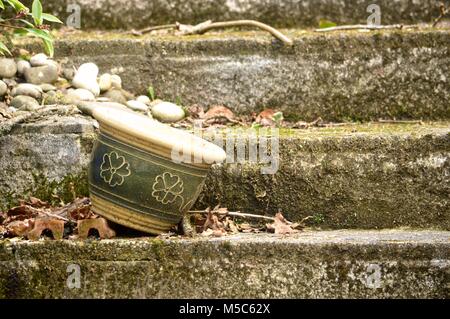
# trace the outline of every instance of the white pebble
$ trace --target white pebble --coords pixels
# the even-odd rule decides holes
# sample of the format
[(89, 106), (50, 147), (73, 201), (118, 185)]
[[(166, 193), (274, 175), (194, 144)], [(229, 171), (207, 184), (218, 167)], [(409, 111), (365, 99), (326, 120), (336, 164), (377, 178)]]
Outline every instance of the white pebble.
[(20, 95), (32, 97), (36, 99), (40, 99), (42, 95), (43, 91), (39, 86), (27, 83), (21, 83), (12, 89), (11, 94), (14, 97)]
[(99, 83), (100, 91), (103, 92), (108, 91), (112, 86), (111, 74), (106, 73), (102, 75), (101, 75), (99, 79)]
[(127, 102), (127, 106), (131, 109), (137, 111), (141, 111), (145, 112), (148, 111), (148, 106), (145, 104), (135, 100), (131, 100)]
[(38, 66), (42, 66), (47, 64), (48, 57), (45, 54), (41, 53), (36, 55), (35, 54), (32, 58), (31, 56), (30, 62), (31, 66), (35, 67)]
[(120, 76), (116, 75), (112, 75), (111, 78), (112, 87), (114, 88), (121, 89), (122, 87), (122, 80)]
[(147, 105), (150, 105), (151, 101), (149, 97), (147, 96), (142, 95), (138, 97), (137, 97), (136, 101), (140, 102)]
[(76, 100), (87, 101), (95, 101), (95, 97), (91, 91), (84, 89), (78, 89), (74, 90), (69, 90), (67, 94), (68, 97)]
[(97, 97), (100, 93), (100, 88), (97, 82), (97, 78), (99, 70), (97, 66), (93, 63), (86, 63), (81, 65), (77, 71), (72, 82), (73, 86), (79, 89), (85, 89), (90, 91)]
[(185, 113), (183, 109), (179, 106), (175, 104), (168, 102), (162, 102), (153, 106), (153, 107), (151, 111), (153, 116), (157, 119), (163, 122), (176, 122), (184, 118), (185, 117)]
[(17, 70), (20, 75), (23, 75), (27, 69), (31, 68), (31, 66), (29, 62), (25, 60), (20, 60), (16, 62), (17, 66)]

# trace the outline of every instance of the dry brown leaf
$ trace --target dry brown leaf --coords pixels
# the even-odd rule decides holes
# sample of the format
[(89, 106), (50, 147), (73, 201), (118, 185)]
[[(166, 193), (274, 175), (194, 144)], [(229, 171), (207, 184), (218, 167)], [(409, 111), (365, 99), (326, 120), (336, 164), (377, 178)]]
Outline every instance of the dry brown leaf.
[(205, 115), (204, 108), (201, 106), (195, 104), (193, 105), (188, 107), (188, 111), (189, 115), (192, 119), (195, 119), (204, 118)]
[(202, 118), (209, 124), (225, 124), (229, 122), (235, 123), (235, 117), (233, 112), (228, 108), (224, 106), (212, 106), (203, 116)]
[(272, 109), (266, 109), (261, 112), (258, 115), (255, 120), (255, 123), (259, 124), (263, 126), (275, 126), (276, 123), (275, 122), (273, 118), (277, 111)]
[(299, 121), (293, 124), (292, 127), (293, 128), (297, 128), (304, 129), (321, 125), (323, 122), (323, 121), (320, 117), (315, 120), (316, 121), (311, 122)]
[(255, 226), (248, 223), (241, 223), (243, 224), (239, 224), (238, 227), (239, 231), (245, 233), (260, 233), (261, 231), (262, 230), (258, 227), (255, 227)]
[(96, 229), (101, 239), (108, 239), (116, 236), (116, 232), (110, 227), (107, 220), (101, 217), (98, 218), (78, 220), (77, 224), (78, 234), (79, 238), (86, 239), (89, 235), (89, 231), (92, 229)]
[(219, 205), (215, 206), (212, 212), (215, 213), (222, 215), (224, 215), (228, 214), (229, 211), (228, 208), (224, 207), (220, 207), (220, 203)]
[(47, 230), (51, 231), (52, 235), (54, 239), (62, 239), (64, 234), (64, 221), (60, 219), (52, 217), (40, 217), (35, 219), (33, 229), (26, 233), (28, 239), (34, 240), (38, 240), (41, 236), (44, 231)]
[(41, 200), (35, 197), (32, 197), (31, 195), (28, 202), (23, 203), (24, 205), (28, 205), (33, 207), (36, 208), (46, 208), (50, 207), (49, 203)]
[(95, 218), (98, 216), (91, 211), (91, 203), (89, 198), (85, 197), (86, 198), (77, 198), (71, 203), (59, 208), (54, 209), (52, 212), (53, 214), (65, 217), (73, 220), (77, 220)]
[(203, 230), (211, 229), (214, 230), (223, 230), (224, 228), (224, 224), (219, 220), (218, 216), (212, 213), (213, 212), (208, 212), (208, 213), (204, 226), (203, 225)]
[(6, 225), (14, 221), (23, 220), (24, 220), (38, 216), (40, 212), (44, 211), (43, 210), (35, 208), (29, 205), (22, 205), (20, 206), (14, 207), (7, 211), (6, 213), (6, 217), (3, 223), (5, 225)]
[(229, 232), (234, 233), (238, 233), (239, 231), (239, 230), (236, 224), (231, 218), (227, 217), (225, 217), (224, 225), (226, 230)]
[(34, 226), (34, 219), (29, 219), (13, 221), (7, 224), (5, 228), (6, 230), (6, 235), (11, 237), (20, 236), (24, 236), (30, 231), (31, 231)]
[(294, 229), (300, 225), (293, 223), (292, 223), (286, 220), (283, 215), (279, 212), (275, 215), (274, 222), (271, 224), (266, 224), (266, 226), (267, 230), (276, 234), (289, 234), (298, 232), (298, 230)]

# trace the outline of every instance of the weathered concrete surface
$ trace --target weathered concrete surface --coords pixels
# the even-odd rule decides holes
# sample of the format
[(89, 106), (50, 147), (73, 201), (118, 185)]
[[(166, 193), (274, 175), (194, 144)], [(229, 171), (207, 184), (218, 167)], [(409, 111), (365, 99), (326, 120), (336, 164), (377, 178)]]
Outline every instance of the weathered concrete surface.
[(58, 202), (58, 196), (67, 201), (73, 199), (74, 194), (87, 193), (87, 187), (85, 179), (87, 178), (86, 170), (89, 160), (95, 134), (93, 120), (79, 115), (65, 117), (57, 115), (36, 122), (23, 125), (16, 125), (9, 134), (0, 136), (0, 207), (15, 202), (26, 194), (36, 194), (33, 196), (49, 198), (55, 196), (52, 200)]
[[(331, 121), (393, 119), (450, 119), (450, 30), (413, 32), (409, 31), (363, 33), (355, 32), (320, 34), (303, 31), (287, 30), (286, 34), (294, 38), (294, 47), (290, 48), (270, 43), (271, 37), (261, 32), (207, 34), (203, 36), (177, 37), (173, 36), (132, 38), (117, 34), (85, 34), (65, 35), (56, 44), (56, 54), (58, 58), (68, 57), (68, 66), (89, 62), (97, 62), (102, 72), (118, 73), (122, 78), (125, 88), (135, 93), (145, 93), (148, 86), (153, 86), (158, 97), (174, 101), (179, 99), (186, 105), (199, 104), (207, 107), (213, 105), (225, 105), (237, 112), (249, 114), (268, 107), (282, 110), (285, 116), (292, 119), (314, 120), (319, 117)], [(35, 45), (30, 47), (38, 51), (43, 50)]]
[[(263, 165), (251, 163), (217, 165), (208, 175), (205, 187), (196, 206), (202, 208), (220, 203), (229, 209), (271, 215), (280, 210), (291, 220), (299, 220), (307, 216), (314, 216), (308, 221), (312, 225), (327, 228), (389, 228), (406, 226), (420, 228), (434, 228), (450, 230), (450, 126), (448, 122), (421, 125), (352, 125), (345, 127), (326, 129), (295, 130), (291, 132), (281, 132), (279, 170), (273, 175), (263, 175), (261, 169)], [(74, 194), (87, 195), (87, 183), (85, 174), (94, 137), (93, 120), (77, 117), (62, 118), (57, 122), (48, 121), (21, 125), (15, 128), (10, 135), (0, 137), (0, 197), (3, 205), (9, 204), (29, 193), (47, 200), (54, 200), (56, 194), (66, 201), (72, 200)], [(60, 123), (74, 123), (66, 127)]]
[(280, 139), (280, 159), (278, 172), (273, 175), (263, 175), (261, 169), (270, 165), (257, 165), (249, 163), (243, 165), (233, 164), (215, 167), (208, 176), (205, 187), (196, 206), (201, 207), (219, 203), (232, 210), (240, 210), (272, 215), (279, 209), (292, 220), (299, 220), (307, 216), (313, 216), (312, 223), (317, 226), (335, 228), (387, 228), (404, 226), (417, 227), (434, 227), (450, 230), (450, 127), (444, 123), (443, 127), (399, 126), (380, 125), (370, 126), (358, 126), (342, 129), (320, 129), (305, 131), (297, 131)]
[[(445, 298), (449, 298), (450, 244), (450, 232), (420, 231), (343, 231), (307, 232), (286, 237), (267, 234), (247, 235), (242, 234), (212, 239), (174, 239), (164, 240), (147, 238), (92, 241), (45, 241), (33, 242), (18, 240), (0, 240), (0, 298)], [(79, 268), (80, 288), (69, 289), (67, 283), (76, 284), (77, 264)]]
[[(222, 21), (238, 19), (254, 19), (274, 25), (291, 27), (298, 26), (318, 26), (321, 19), (327, 19), (339, 24), (351, 24), (366, 23), (370, 14), (367, 10), (368, 5), (375, 3), (379, 5), (381, 10), (382, 23), (385, 24), (429, 22), (439, 14), (438, 0), (422, 0), (418, 1), (404, 0), (379, 0), (375, 2), (371, 0), (231, 0), (154, 0), (150, 1), (134, 0), (76, 0), (46, 0), (44, 4), (45, 11), (54, 13), (64, 21), (74, 12), (67, 9), (69, 4), (77, 3), (81, 9), (81, 28), (86, 29), (92, 28), (99, 29), (124, 29), (139, 28), (177, 22), (195, 24), (210, 19), (217, 21)], [(23, 2), (31, 3), (31, 0), (27, 0)]]

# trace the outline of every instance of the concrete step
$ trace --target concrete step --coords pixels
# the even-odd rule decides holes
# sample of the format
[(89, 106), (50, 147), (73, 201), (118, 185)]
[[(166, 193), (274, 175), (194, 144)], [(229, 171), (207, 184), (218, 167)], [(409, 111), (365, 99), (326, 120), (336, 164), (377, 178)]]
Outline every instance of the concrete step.
[[(290, 219), (296, 221), (312, 215), (309, 225), (326, 228), (390, 228), (407, 226), (417, 228), (433, 228), (450, 230), (450, 126), (448, 122), (422, 124), (363, 124), (332, 128), (318, 128), (303, 130), (282, 130), (279, 135), (279, 164), (274, 174), (262, 174), (261, 169), (270, 165), (247, 162), (216, 165), (207, 177), (206, 184), (196, 206), (202, 208), (220, 203), (229, 209), (271, 215), (280, 210)], [(88, 195), (86, 170), (96, 131), (92, 119), (80, 115), (64, 116), (59, 115), (16, 126), (7, 134), (0, 137), (0, 199), (3, 206), (10, 205), (27, 194), (53, 201), (57, 195), (65, 201), (73, 200), (73, 194)], [(239, 136), (245, 137), (247, 133), (243, 132)]]
[[(370, 13), (367, 12), (367, 7), (375, 2), (369, 0), (342, 0), (338, 1), (324, 0), (222, 0), (192, 0), (188, 1), (178, 0), (154, 0), (150, 1), (134, 0), (125, 1), (109, 0), (81, 0), (74, 2), (70, 0), (46, 0), (44, 4), (45, 12), (52, 12), (65, 21), (69, 15), (76, 13), (75, 8), (68, 5), (78, 3), (81, 16), (81, 28), (86, 29), (124, 29), (139, 28), (178, 22), (196, 24), (206, 20), (224, 21), (235, 19), (254, 19), (278, 26), (318, 26), (321, 19), (327, 19), (340, 24), (349, 24), (366, 23)], [(429, 22), (439, 15), (438, 1), (434, 0), (411, 1), (407, 0), (397, 0), (393, 2), (389, 0), (379, 0), (375, 3), (380, 6), (381, 19), (383, 24), (391, 24), (402, 23), (407, 24), (423, 22)], [(26, 4), (33, 0), (25, 0)]]
[[(198, 104), (207, 107), (214, 105), (224, 105), (239, 113), (249, 114), (269, 107), (282, 110), (288, 119), (313, 121), (319, 117), (331, 121), (394, 119), (418, 119), (441, 120), (450, 119), (449, 105), (450, 95), (450, 54), (449, 50), (450, 29), (409, 31), (317, 33), (294, 29), (282, 31), (294, 39), (294, 47), (284, 47), (277, 43), (271, 43), (272, 38), (264, 32), (236, 32), (210, 33), (200, 36), (145, 36), (136, 38), (118, 33), (79, 33), (61, 35), (56, 42), (56, 56), (61, 59), (67, 58), (67, 66), (78, 66), (84, 62), (96, 62), (102, 71), (120, 74), (126, 89), (136, 93), (145, 93), (148, 87), (153, 86), (157, 96), (172, 101), (181, 100), (184, 105)], [(39, 52), (43, 50), (37, 42), (21, 42), (24, 46)]]
[(155, 239), (149, 238), (82, 241), (47, 241), (0, 240), (0, 298), (450, 298), (450, 232), (387, 230), (383, 231), (308, 231), (286, 237), (268, 234), (240, 234), (218, 238), (174, 239)]

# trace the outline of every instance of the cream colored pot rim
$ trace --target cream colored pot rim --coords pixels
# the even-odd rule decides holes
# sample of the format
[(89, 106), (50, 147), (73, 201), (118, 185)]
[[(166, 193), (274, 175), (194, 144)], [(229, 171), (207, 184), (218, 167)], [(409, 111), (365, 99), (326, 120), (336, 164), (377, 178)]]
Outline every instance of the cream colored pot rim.
[(225, 161), (226, 155), (223, 149), (216, 145), (190, 133), (179, 129), (173, 128), (167, 125), (140, 114), (112, 108), (95, 108), (92, 115), (100, 124), (100, 130), (102, 130), (102, 124), (105, 124), (111, 128), (118, 131), (147, 142), (152, 145), (166, 149), (169, 155), (173, 153), (181, 155), (186, 154), (193, 157), (201, 158), (203, 163), (219, 163)]

